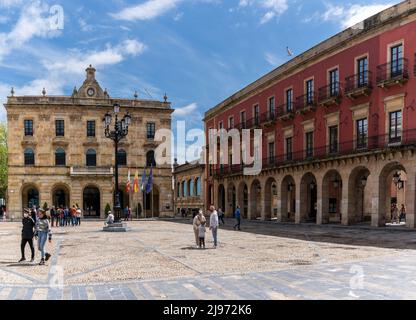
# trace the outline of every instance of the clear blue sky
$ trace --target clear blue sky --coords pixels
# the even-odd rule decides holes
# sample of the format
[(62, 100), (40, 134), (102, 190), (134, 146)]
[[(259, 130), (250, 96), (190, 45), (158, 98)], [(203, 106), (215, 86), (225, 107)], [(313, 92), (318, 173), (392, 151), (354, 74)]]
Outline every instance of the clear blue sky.
[[(40, 96), (43, 86), (50, 95), (70, 95), (74, 86), (80, 87), (84, 78), (84, 69), (91, 63), (97, 68), (97, 77), (103, 88), (107, 88), (112, 97), (133, 97), (136, 89), (143, 98), (161, 99), (166, 91), (176, 111), (174, 116), (176, 120), (187, 120), (187, 128), (203, 128), (202, 119), (204, 112), (254, 80), (288, 60), (287, 45), (296, 55), (345, 28), (389, 6), (401, 2), (393, 0), (356, 1), (320, 0), (183, 0), (70, 0), (0, 0), (0, 100), (3, 104), (13, 85), (16, 95), (35, 94)], [(51, 10), (55, 4), (63, 8), (64, 17), (63, 30), (59, 20), (49, 18), (58, 16), (55, 10)], [(1, 106), (0, 119), (5, 120), (5, 111)]]

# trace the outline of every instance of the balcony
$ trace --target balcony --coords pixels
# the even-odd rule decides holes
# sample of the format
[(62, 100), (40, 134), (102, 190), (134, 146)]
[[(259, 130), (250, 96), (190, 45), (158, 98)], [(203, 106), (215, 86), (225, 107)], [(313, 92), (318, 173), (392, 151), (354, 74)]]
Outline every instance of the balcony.
[(340, 82), (336, 82), (320, 88), (318, 97), (319, 105), (325, 107), (329, 107), (333, 105), (340, 105), (342, 96), (341, 91), (341, 87)]
[[(366, 136), (359, 139), (340, 142), (335, 145), (327, 145), (316, 147), (312, 149), (295, 151), (289, 154), (280, 154), (275, 156), (262, 159), (262, 170), (272, 170), (284, 167), (305, 163), (329, 160), (344, 157), (351, 157), (379, 152), (384, 152), (389, 149), (394, 149), (407, 147), (416, 148), (416, 129), (402, 131), (396, 136), (392, 136), (388, 134), (373, 136)], [(214, 171), (215, 178), (223, 178), (236, 175), (242, 175), (244, 168), (250, 168), (254, 165), (237, 164), (239, 165), (226, 165), (218, 166)]]
[(381, 65), (377, 67), (377, 86), (381, 88), (389, 88), (393, 86), (398, 85), (403, 86), (409, 79), (409, 74), (408, 59), (399, 59), (388, 63)]
[(286, 121), (294, 118), (295, 114), (294, 110), (293, 103), (289, 104), (284, 104), (279, 106), (277, 112), (277, 119), (282, 121)]
[(316, 98), (316, 94), (317, 93), (314, 92), (307, 94), (297, 97), (296, 101), (295, 106), (296, 113), (304, 114), (315, 111), (317, 106)]
[(78, 177), (76, 176), (82, 177), (86, 176), (95, 177), (99, 177), (97, 176), (104, 177), (112, 177), (114, 174), (113, 167), (71, 167), (70, 170), (70, 176), (73, 177)]
[(354, 100), (361, 97), (369, 96), (371, 93), (373, 88), (372, 81), (372, 72), (368, 71), (365, 71), (346, 78), (345, 91), (345, 95)]
[(270, 126), (274, 124), (276, 120), (276, 112), (274, 111), (270, 112), (271, 111), (261, 114), (260, 119), (260, 124), (266, 126)]

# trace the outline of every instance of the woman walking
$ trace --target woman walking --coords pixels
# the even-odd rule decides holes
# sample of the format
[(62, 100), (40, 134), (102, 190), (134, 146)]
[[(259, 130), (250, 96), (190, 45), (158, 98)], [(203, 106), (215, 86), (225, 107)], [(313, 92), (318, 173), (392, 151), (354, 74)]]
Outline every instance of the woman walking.
[(49, 243), (51, 243), (52, 239), (51, 229), (50, 227), (50, 223), (44, 210), (40, 210), (39, 213), (39, 218), (36, 223), (36, 232), (35, 237), (37, 238), (38, 242), (38, 249), (41, 253), (41, 260), (39, 264), (40, 265), (45, 265), (45, 261), (49, 260), (51, 256), (49, 253), (45, 252), (45, 247), (47, 239), (49, 239)]

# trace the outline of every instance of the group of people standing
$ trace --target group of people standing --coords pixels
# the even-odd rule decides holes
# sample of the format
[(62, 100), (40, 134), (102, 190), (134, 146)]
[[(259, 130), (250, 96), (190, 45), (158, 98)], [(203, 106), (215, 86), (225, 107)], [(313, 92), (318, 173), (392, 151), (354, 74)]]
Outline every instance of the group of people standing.
[[(196, 247), (198, 248), (205, 249), (205, 239), (207, 226), (207, 220), (202, 210), (200, 210), (198, 214), (193, 218), (193, 228), (195, 237)], [(214, 242), (213, 248), (216, 249), (218, 246), (218, 229), (220, 224), (220, 220), (224, 225), (225, 223), (224, 219), (225, 215), (221, 208), (218, 208), (218, 212), (212, 204), (207, 212), (207, 216), (209, 216), (209, 229), (212, 233), (213, 242)], [(237, 206), (235, 213), (235, 217), (237, 222), (234, 226), (234, 230), (235, 229), (241, 230), (241, 215), (239, 206)]]
[(41, 253), (41, 259), (39, 265), (45, 265), (45, 262), (50, 259), (51, 255), (45, 251), (45, 246), (47, 241), (52, 242), (51, 224), (49, 220), (45, 210), (41, 209), (38, 210), (34, 209), (30, 210), (25, 208), (22, 221), (22, 229), (21, 252), (21, 258), (19, 262), (26, 262), (25, 254), (25, 250), (26, 244), (30, 244), (29, 245), (31, 252), (31, 258), (30, 262), (34, 263), (35, 253), (33, 239), (34, 237), (37, 241), (38, 249)]
[(78, 206), (74, 205), (70, 208), (61, 206), (58, 208), (53, 207), (49, 210), (49, 214), (51, 219), (51, 226), (54, 227), (77, 226), (81, 226), (82, 210)]

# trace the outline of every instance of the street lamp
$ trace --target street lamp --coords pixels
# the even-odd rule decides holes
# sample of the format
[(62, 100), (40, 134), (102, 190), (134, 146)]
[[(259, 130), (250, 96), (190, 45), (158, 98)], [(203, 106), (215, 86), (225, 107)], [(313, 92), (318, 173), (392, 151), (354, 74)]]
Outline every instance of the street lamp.
[[(117, 219), (121, 219), (121, 210), (119, 189), (118, 182), (118, 145), (121, 140), (128, 135), (128, 129), (131, 123), (131, 115), (127, 112), (121, 120), (119, 120), (120, 106), (119, 104), (115, 103), (113, 107), (113, 117), (109, 112), (106, 113), (103, 119), (103, 124), (106, 138), (113, 140), (115, 144), (115, 182), (114, 205), (114, 212)], [(114, 123), (114, 130), (111, 130), (112, 118), (114, 117), (115, 118)]]

